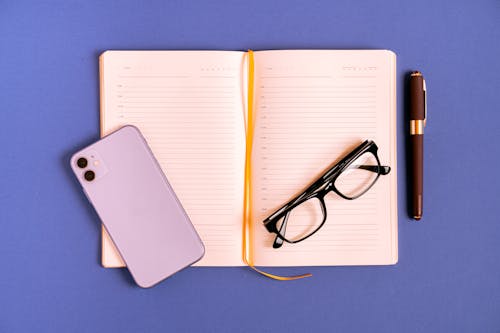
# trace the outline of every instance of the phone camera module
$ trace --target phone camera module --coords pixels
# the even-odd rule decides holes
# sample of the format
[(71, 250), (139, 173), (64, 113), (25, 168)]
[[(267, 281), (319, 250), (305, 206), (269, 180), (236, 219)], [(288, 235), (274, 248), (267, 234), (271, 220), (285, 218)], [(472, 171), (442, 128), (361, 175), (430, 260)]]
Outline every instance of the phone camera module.
[(85, 168), (88, 164), (88, 162), (86, 158), (81, 157), (81, 158), (78, 159), (77, 162), (78, 167), (83, 168)]
[(90, 182), (91, 181), (95, 179), (95, 173), (91, 170), (89, 170), (84, 173), (84, 178), (88, 181)]

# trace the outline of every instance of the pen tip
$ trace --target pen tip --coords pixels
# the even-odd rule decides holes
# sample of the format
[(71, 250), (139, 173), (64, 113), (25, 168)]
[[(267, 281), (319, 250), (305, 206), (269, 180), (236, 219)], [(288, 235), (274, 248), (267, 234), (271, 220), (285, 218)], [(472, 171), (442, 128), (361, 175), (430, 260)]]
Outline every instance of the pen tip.
[(411, 71), (411, 76), (422, 76), (422, 73), (418, 71), (413, 71), (412, 73)]
[(420, 218), (423, 216), (419, 215), (418, 216), (414, 216), (414, 219), (418, 221), (422, 219)]

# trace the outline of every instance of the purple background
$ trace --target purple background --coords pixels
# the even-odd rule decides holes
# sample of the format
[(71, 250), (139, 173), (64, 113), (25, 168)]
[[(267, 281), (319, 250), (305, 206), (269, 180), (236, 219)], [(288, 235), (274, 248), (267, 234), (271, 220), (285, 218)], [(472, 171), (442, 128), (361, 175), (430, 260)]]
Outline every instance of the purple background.
[[(0, 1), (0, 176), (0, 332), (78, 332), (233, 331), (437, 332), (500, 332), (500, 189), (498, 139), (500, 119), (500, 4), (499, 0), (477, 1), (248, 1), (219, 3), (215, 1), (25, 1)], [(126, 270), (105, 270), (99, 266), (99, 220), (72, 177), (68, 164), (70, 153), (98, 138), (98, 54), (107, 49), (244, 49), (249, 48), (388, 48), (398, 54), (399, 247), (400, 259), (395, 267), (337, 267), (311, 268), (314, 278), (292, 282), (273, 282), (246, 268), (189, 268), (149, 291), (136, 288)], [(407, 218), (405, 144), (406, 125), (403, 112), (403, 74), (412, 69), (420, 69), (426, 77), (429, 93), (429, 117), (426, 131), (425, 208), (423, 222), (416, 223)], [(281, 268), (273, 271), (289, 275), (305, 269)]]

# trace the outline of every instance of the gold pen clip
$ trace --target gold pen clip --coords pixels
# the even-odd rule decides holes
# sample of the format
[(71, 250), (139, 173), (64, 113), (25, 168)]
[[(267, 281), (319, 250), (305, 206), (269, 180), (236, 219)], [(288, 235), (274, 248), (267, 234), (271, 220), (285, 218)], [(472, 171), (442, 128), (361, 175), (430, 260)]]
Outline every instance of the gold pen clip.
[(425, 79), (423, 79), (423, 83), (424, 101), (424, 118), (423, 123), (424, 127), (426, 126), (427, 114), (427, 101), (426, 84)]

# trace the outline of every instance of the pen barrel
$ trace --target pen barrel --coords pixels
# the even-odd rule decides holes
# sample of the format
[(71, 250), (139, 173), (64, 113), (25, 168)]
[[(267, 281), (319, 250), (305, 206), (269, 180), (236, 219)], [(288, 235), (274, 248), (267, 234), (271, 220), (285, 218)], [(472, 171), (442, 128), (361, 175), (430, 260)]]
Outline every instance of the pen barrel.
[(410, 110), (409, 114), (410, 116), (410, 120), (423, 120), (425, 117), (425, 99), (423, 87), (423, 77), (420, 75), (416, 76), (411, 76), (410, 79), (409, 90), (410, 96), (410, 106), (409, 104)]
[(412, 195), (411, 201), (412, 203), (412, 207), (413, 217), (418, 220), (422, 217), (423, 207), (423, 135), (419, 134), (414, 135), (410, 135), (410, 140), (412, 159), (411, 163), (412, 169), (412, 178), (411, 183), (412, 187), (411, 191)]

